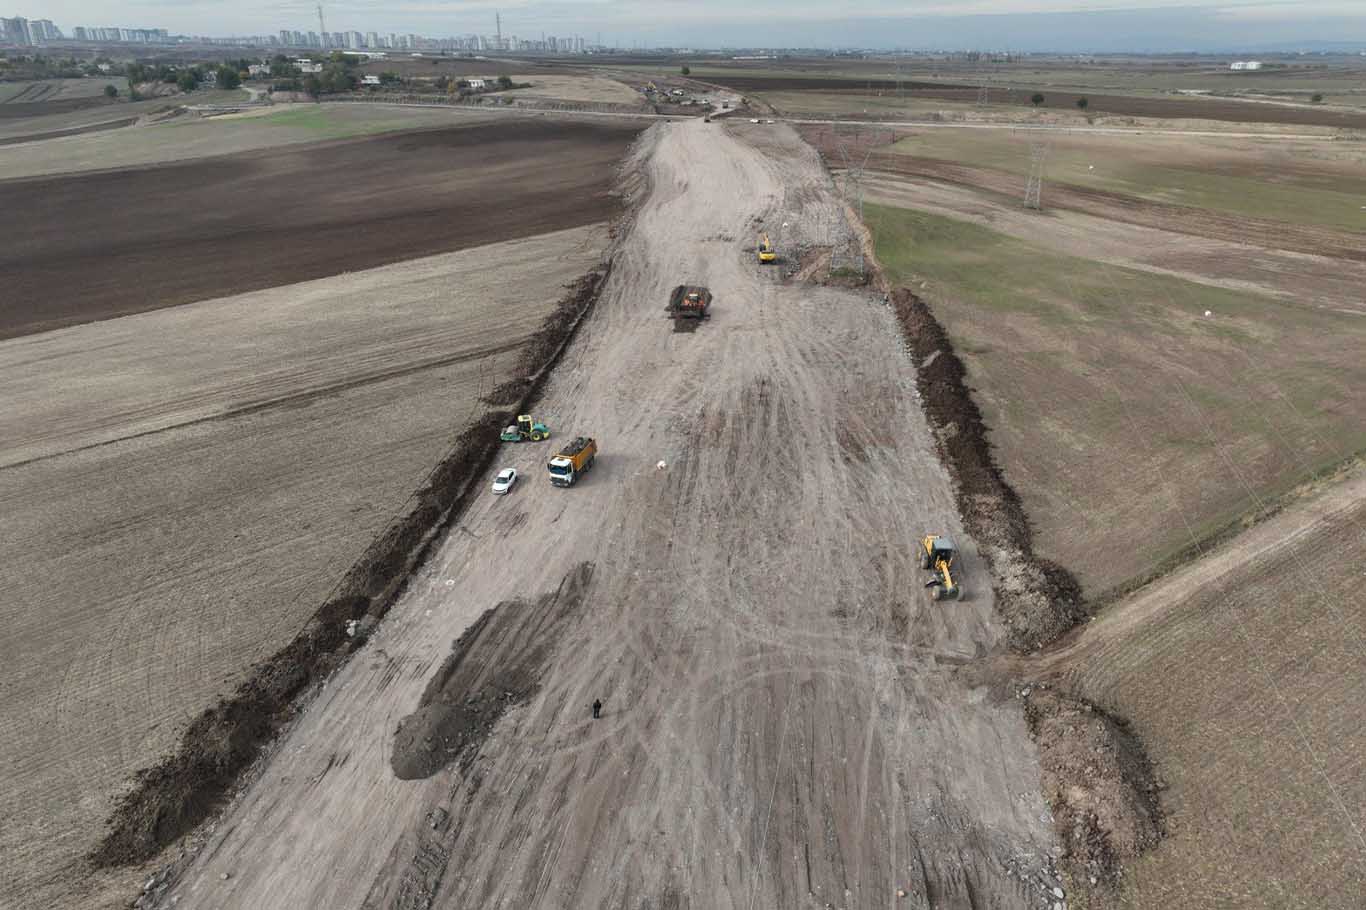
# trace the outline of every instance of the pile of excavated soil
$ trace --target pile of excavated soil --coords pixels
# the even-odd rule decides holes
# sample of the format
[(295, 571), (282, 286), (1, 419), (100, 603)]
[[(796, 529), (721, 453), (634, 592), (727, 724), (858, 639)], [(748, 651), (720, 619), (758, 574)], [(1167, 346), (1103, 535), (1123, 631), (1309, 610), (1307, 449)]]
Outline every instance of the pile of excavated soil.
[(1043, 795), (1051, 807), (1062, 848), (1061, 865), (1077, 886), (1109, 886), (1117, 883), (1124, 863), (1156, 845), (1163, 835), (1163, 818), (1158, 797), (1161, 786), (1139, 740), (1122, 722), (1082, 700), (1065, 696), (1043, 685), (1023, 689), (1026, 721), (1040, 753)]
[(490, 608), (459, 637), (437, 674), (430, 680), (417, 709), (398, 723), (391, 763), (396, 777), (406, 780), (425, 778), (454, 763), (467, 767), (504, 712), (528, 700), (539, 690), (541, 669), (563, 637), (564, 626), (578, 614), (593, 573), (593, 565), (584, 562), (567, 574), (558, 589), (532, 601), (507, 601)]
[(906, 288), (894, 289), (890, 298), (917, 368), (919, 389), (927, 416), (937, 435), (941, 454), (955, 480), (957, 503), (966, 529), (976, 539), (995, 579), (996, 605), (1007, 628), (1011, 647), (1019, 651), (1033, 650), (1065, 633), (1085, 616), (1080, 587), (1068, 570), (1033, 553), (1031, 526), (1020, 501), (995, 462), (981, 413), (968, 390), (965, 367), (954, 351), (948, 336), (923, 300)]
[(204, 820), (224, 799), (235, 781), (293, 715), (296, 698), (329, 675), (356, 648), (363, 637), (347, 634), (351, 621), (366, 631), (382, 618), (404, 588), (411, 571), (424, 558), (438, 531), (459, 514), (471, 492), (471, 480), (487, 469), (500, 445), (499, 431), (537, 396), (545, 375), (597, 297), (604, 275), (594, 272), (570, 286), (568, 294), (526, 348), (521, 367), (522, 394), (515, 410), (491, 409), (460, 434), (449, 454), (436, 466), (411, 501), (413, 507), (374, 541), (295, 639), (257, 667), (232, 695), (200, 715), (186, 730), (177, 751), (140, 774), (132, 790), (120, 800), (110, 820), (110, 830), (90, 857), (97, 866), (112, 866), (145, 861)]

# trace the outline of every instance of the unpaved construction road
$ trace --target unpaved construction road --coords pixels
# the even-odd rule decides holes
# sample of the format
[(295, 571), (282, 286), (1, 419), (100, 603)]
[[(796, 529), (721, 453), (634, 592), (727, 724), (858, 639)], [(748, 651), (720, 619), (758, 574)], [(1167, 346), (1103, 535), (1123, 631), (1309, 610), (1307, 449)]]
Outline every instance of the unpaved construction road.
[[(478, 498), (363, 650), (328, 682), (158, 903), (200, 907), (507, 907), (527, 908), (1014, 907), (1041, 903), (1033, 876), (1055, 851), (1034, 751), (1015, 700), (966, 682), (962, 670), (1001, 642), (987, 576), (962, 533), (890, 310), (868, 293), (781, 284), (752, 261), (755, 215), (786, 227), (783, 243), (815, 243), (845, 224), (817, 158), (787, 127), (691, 123), (657, 124), (642, 140), (637, 161), (650, 181), (597, 309), (559, 367), (537, 414), (557, 431), (554, 443), (508, 446), (499, 464), (525, 472), (511, 496)], [(474, 761), (411, 782), (390, 770), (395, 732), (469, 623), (501, 601), (545, 602), (572, 575), (575, 597), (547, 627), (557, 629), (533, 696), (502, 713)], [(964, 602), (931, 604), (911, 546), (927, 530), (956, 534), (967, 549)], [(584, 482), (569, 490), (551, 488), (542, 466), (553, 445), (573, 434), (595, 435), (602, 451)], [(715, 292), (714, 317), (691, 333), (674, 333), (662, 312), (671, 286), (682, 282), (706, 284)], [(520, 635), (479, 637), (485, 663), (541, 644), (523, 623)], [(602, 720), (589, 717), (594, 698), (604, 701)]]

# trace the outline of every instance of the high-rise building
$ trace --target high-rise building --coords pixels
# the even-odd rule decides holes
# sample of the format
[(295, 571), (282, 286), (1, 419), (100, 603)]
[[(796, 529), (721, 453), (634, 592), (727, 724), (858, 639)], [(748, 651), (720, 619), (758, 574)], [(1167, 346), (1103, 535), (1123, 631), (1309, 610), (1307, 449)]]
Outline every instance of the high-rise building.
[(15, 17), (7, 19), (0, 18), (0, 40), (23, 47), (32, 46), (34, 42), (31, 36), (28, 20), (22, 17)]
[(371, 31), (366, 34), (365, 45), (370, 49), (376, 49), (380, 47), (380, 40), (378, 35), (375, 31)]
[(63, 40), (64, 36), (60, 29), (50, 20), (34, 20), (30, 24), (30, 34), (34, 41), (56, 41)]

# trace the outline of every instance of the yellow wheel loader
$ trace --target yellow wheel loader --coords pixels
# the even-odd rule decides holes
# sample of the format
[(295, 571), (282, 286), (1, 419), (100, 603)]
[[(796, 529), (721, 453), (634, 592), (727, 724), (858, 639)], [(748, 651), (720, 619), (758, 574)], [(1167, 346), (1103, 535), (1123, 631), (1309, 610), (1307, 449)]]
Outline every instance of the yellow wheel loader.
[(953, 541), (945, 536), (927, 535), (920, 542), (920, 568), (933, 571), (935, 577), (924, 585), (930, 592), (931, 598), (936, 601), (947, 598), (954, 599), (961, 597), (961, 588), (952, 576), (952, 568), (957, 557), (957, 552)]

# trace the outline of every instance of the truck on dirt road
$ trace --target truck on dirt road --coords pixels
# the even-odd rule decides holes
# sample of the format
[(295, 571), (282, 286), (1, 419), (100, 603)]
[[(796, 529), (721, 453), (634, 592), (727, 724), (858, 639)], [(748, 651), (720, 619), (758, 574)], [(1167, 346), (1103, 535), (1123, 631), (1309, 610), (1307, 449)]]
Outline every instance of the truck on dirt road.
[(706, 287), (679, 285), (673, 289), (666, 311), (672, 319), (687, 318), (702, 319), (710, 317), (709, 309), (712, 301), (712, 294)]
[(574, 485), (580, 475), (590, 470), (597, 452), (596, 441), (590, 437), (576, 437), (565, 446), (558, 455), (551, 458), (548, 463), (548, 471), (551, 483), (556, 486), (567, 487)]

